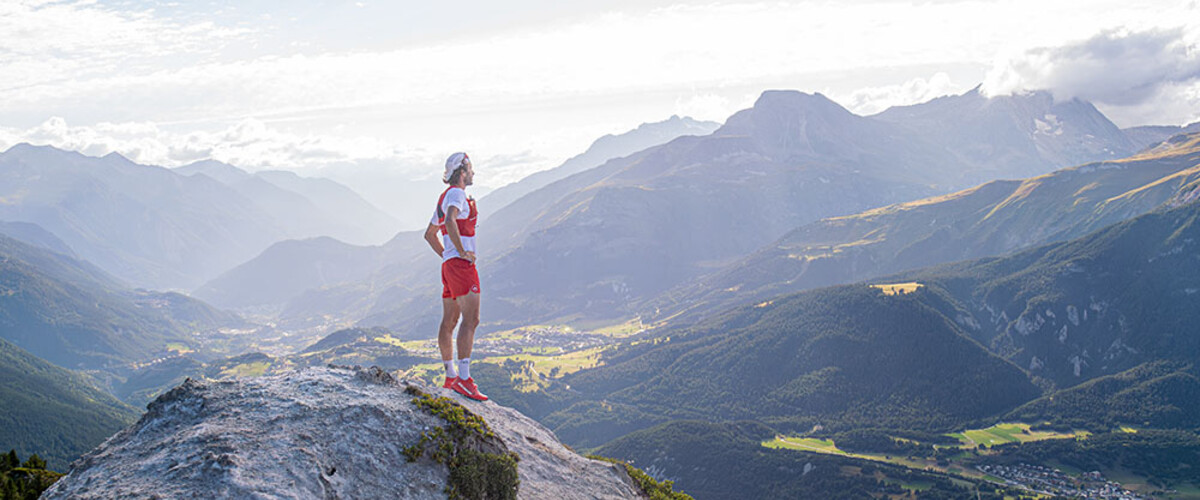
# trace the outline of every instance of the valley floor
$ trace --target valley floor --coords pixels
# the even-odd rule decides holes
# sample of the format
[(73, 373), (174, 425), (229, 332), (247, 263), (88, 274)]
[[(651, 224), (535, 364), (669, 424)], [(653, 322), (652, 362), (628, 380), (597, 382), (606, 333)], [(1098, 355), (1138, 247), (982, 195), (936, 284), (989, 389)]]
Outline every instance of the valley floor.
[[(988, 428), (967, 430), (945, 435), (960, 440), (959, 446), (934, 446), (939, 451), (951, 449), (952, 453), (936, 458), (911, 455), (907, 456), (840, 450), (832, 440), (807, 437), (778, 435), (762, 443), (763, 447), (842, 456), (897, 465), (922, 471), (944, 474), (952, 478), (983, 480), (1006, 486), (1019, 488), (1037, 495), (1132, 500), (1154, 497), (1176, 499), (1200, 499), (1200, 488), (1189, 486), (1163, 490), (1148, 484), (1145, 478), (1138, 477), (1122, 470), (1102, 471), (1080, 471), (1058, 464), (1032, 464), (1022, 463), (1007, 465), (980, 463), (980, 459), (1001, 454), (990, 447), (1016, 443), (1033, 442), (1054, 439), (1087, 439), (1090, 433), (1086, 431), (1061, 432), (1033, 430), (1028, 423), (1001, 423)], [(1122, 428), (1123, 432), (1134, 433), (1136, 429)]]

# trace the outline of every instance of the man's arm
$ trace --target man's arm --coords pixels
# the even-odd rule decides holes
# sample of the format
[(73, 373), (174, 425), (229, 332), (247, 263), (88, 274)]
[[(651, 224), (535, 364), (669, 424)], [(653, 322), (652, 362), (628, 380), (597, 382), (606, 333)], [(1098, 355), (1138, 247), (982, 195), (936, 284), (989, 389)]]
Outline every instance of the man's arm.
[(431, 247), (438, 255), (440, 257), (443, 253), (444, 248), (441, 239), (438, 234), (440, 226), (430, 223), (424, 235), (424, 239), (428, 242)]
[(458, 207), (452, 205), (446, 210), (445, 226), (451, 241), (461, 258), (468, 260), (474, 264), (475, 258), (474, 252), (465, 252), (462, 245), (458, 226), (455, 221), (459, 211)]

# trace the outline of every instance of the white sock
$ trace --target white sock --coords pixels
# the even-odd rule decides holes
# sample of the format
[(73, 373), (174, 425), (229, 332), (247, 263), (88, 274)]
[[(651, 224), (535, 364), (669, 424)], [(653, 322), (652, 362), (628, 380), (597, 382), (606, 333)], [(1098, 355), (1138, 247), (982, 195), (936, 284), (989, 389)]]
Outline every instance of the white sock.
[(467, 379), (471, 378), (469, 370), (470, 362), (470, 358), (463, 358), (458, 361), (458, 370), (460, 374), (462, 379)]
[(456, 378), (457, 376), (455, 367), (456, 367), (455, 361), (451, 359), (451, 360), (443, 360), (446, 372), (446, 378)]

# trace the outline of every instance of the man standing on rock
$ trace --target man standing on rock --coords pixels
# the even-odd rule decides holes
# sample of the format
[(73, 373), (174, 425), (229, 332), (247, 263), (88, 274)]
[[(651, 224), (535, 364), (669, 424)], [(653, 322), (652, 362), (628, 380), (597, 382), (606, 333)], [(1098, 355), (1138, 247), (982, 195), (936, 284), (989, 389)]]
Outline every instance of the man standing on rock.
[[(475, 330), (479, 323), (480, 301), (480, 285), (475, 263), (475, 229), (478, 213), (474, 199), (466, 195), (465, 187), (473, 184), (473, 166), (466, 153), (459, 152), (451, 155), (446, 162), (443, 182), (450, 185), (439, 198), (437, 207), (424, 236), (427, 242), (443, 259), (441, 271), (443, 286), (443, 314), (438, 333), (438, 342), (446, 378), (443, 386), (474, 400), (485, 401), (488, 397), (481, 393), (470, 374), (470, 359)], [(461, 315), (462, 321), (457, 338), (458, 362), (454, 361), (453, 331)]]

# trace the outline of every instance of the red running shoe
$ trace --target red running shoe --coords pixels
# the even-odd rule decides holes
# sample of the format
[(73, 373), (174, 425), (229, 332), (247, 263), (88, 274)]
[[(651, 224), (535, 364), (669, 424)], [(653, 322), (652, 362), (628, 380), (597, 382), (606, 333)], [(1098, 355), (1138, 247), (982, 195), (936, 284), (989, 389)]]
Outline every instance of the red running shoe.
[(480, 392), (477, 386), (472, 378), (465, 379), (456, 379), (456, 383), (453, 385), (452, 389), (461, 394), (471, 399), (479, 401), (484, 401), (489, 400), (487, 396)]
[(442, 388), (447, 389), (454, 389), (455, 385), (457, 385), (458, 377), (447, 377), (444, 383)]

